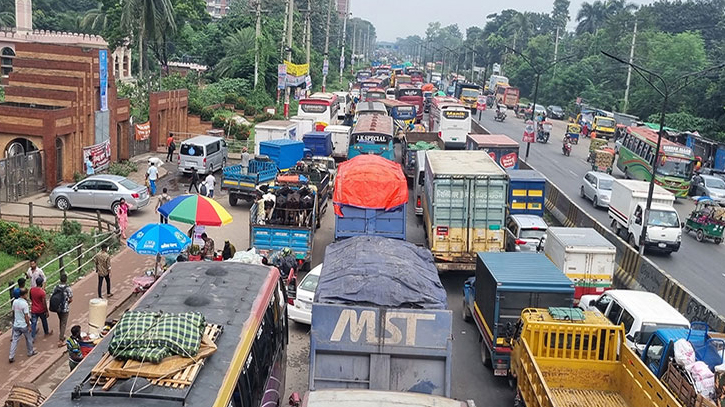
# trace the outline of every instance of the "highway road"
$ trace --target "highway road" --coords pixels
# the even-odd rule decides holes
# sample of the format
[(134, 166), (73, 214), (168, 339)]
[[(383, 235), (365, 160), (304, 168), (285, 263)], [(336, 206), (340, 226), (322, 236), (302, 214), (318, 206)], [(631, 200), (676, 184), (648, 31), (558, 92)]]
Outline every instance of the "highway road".
[[(654, 253), (645, 253), (647, 257), (685, 286), (694, 294), (720, 314), (725, 316), (725, 292), (722, 288), (725, 283), (725, 269), (722, 265), (725, 261), (725, 244), (717, 245), (711, 242), (697, 242), (692, 234), (683, 234), (681, 250), (670, 255)], [(594, 208), (589, 200), (579, 197), (579, 191), (583, 176), (591, 167), (586, 161), (590, 139), (582, 139), (578, 145), (573, 145), (571, 156), (567, 157), (562, 154), (562, 141), (565, 130), (565, 121), (554, 121), (554, 132), (548, 144), (531, 143), (529, 157), (526, 161), (542, 173), (559, 188), (597, 220), (605, 225), (611, 225), (606, 209)], [(483, 112), (480, 124), (492, 133), (505, 134), (517, 141), (521, 140), (525, 121), (513, 117), (513, 111), (502, 124), (493, 120), (494, 109)], [(683, 222), (695, 206), (690, 199), (678, 199), (675, 206)], [(623, 174), (615, 168), (613, 176), (623, 179)], [(521, 157), (525, 156), (526, 144), (522, 143), (520, 151)]]

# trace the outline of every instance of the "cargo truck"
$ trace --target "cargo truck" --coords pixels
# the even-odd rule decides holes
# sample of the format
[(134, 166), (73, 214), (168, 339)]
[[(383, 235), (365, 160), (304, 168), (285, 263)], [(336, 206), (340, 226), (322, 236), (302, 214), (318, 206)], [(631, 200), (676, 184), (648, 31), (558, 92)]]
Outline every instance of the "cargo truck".
[(466, 150), (482, 150), (487, 152), (504, 170), (513, 169), (518, 169), (519, 147), (519, 143), (507, 136), (502, 134), (468, 134), (466, 142)]
[(268, 185), (273, 182), (277, 175), (278, 171), (277, 165), (269, 159), (255, 158), (250, 161), (246, 173), (240, 165), (234, 165), (225, 167), (222, 172), (221, 189), (227, 191), (229, 202), (231, 206), (237, 206), (238, 200), (242, 199), (251, 202), (256, 198), (259, 186)]
[(525, 309), (515, 330), (511, 358), (512, 382), (516, 383), (516, 394), (515, 405), (531, 407), (552, 407), (565, 406), (588, 407), (680, 407), (679, 403), (674, 397), (624, 342), (624, 325), (614, 325), (597, 311), (583, 311), (571, 308)]
[(329, 125), (324, 129), (332, 134), (332, 138), (333, 150), (332, 157), (339, 161), (343, 161), (347, 159), (349, 147), (351, 127), (342, 125)]
[(543, 218), (544, 214), (546, 190), (546, 180), (542, 174), (535, 170), (515, 169), (507, 169), (506, 171), (509, 177), (509, 185), (508, 206), (509, 214), (514, 215), (520, 214), (535, 215)]
[[(438, 133), (430, 132), (411, 132), (403, 134), (402, 151), (402, 167), (407, 177), (412, 178), (414, 177), (416, 168), (417, 152), (426, 149), (436, 149), (443, 150), (445, 147), (443, 140), (438, 135)], [(420, 142), (428, 143), (429, 145), (423, 144)]]
[[(633, 247), (638, 249), (649, 186), (649, 182), (634, 180), (622, 180), (616, 179), (613, 183), (608, 213), (615, 231)], [(658, 185), (654, 185), (652, 202), (644, 245), (646, 249), (653, 249), (669, 253), (678, 251), (681, 245), (682, 227), (677, 211), (672, 207), (676, 197), (671, 193)]]
[(254, 139), (255, 145), (254, 150), (254, 154), (260, 154), (260, 142), (281, 139), (298, 140), (298, 135), (297, 131), (298, 127), (298, 123), (292, 121), (282, 120), (272, 120), (256, 124), (254, 128), (255, 132)]
[(510, 363), (511, 345), (510, 339), (517, 321), (522, 310), (532, 307), (569, 307), (573, 306), (574, 288), (573, 283), (546, 257), (534, 252), (522, 253), (478, 253), (475, 276), (465, 281), (464, 288), (463, 319), (467, 321), (473, 320), (479, 332), (481, 360), (484, 365), (493, 368), (494, 376), (508, 376)]
[(582, 228), (548, 227), (547, 232), (547, 237), (544, 244), (544, 254), (573, 281), (575, 288), (575, 301), (579, 300), (583, 295), (594, 294), (599, 294), (612, 287), (616, 253), (616, 247), (593, 228)]
[(475, 407), (474, 400), (468, 400), (465, 401), (429, 395), (412, 393), (388, 391), (380, 391), (352, 389), (348, 390), (320, 390), (312, 392), (307, 392), (302, 400), (301, 407), (361, 407), (361, 405), (372, 407), (408, 407), (412, 406), (419, 407)]
[(357, 236), (327, 246), (312, 308), (310, 340), (309, 390), (338, 389), (362, 389), (412, 392), (451, 397), (452, 331), (452, 313), (447, 308), (446, 291), (441, 283), (430, 252), (426, 249), (405, 241), (374, 236)]
[(426, 153), (423, 208), (423, 215), (427, 247), (433, 252), (439, 270), (475, 270), (476, 252), (495, 252), (504, 250), (504, 228), (508, 182), (506, 174), (484, 151), (453, 151), (431, 150)]
[(259, 147), (260, 155), (266, 156), (274, 162), (280, 171), (286, 171), (293, 167), (297, 162), (303, 158), (304, 154), (304, 143), (301, 141), (297, 141), (286, 139), (277, 139), (275, 140), (265, 141), (260, 143)]

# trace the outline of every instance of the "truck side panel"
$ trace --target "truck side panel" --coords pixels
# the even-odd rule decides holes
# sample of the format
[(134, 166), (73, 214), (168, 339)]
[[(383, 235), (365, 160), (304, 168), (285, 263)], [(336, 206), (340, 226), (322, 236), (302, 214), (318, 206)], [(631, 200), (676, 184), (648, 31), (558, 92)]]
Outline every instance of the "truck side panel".
[(508, 182), (504, 179), (476, 178), (471, 181), (472, 191), (469, 195), (470, 203), (468, 231), (468, 251), (472, 254), (483, 251), (499, 252), (504, 250), (504, 234), (503, 227), (505, 219), (507, 202), (506, 202)]
[[(261, 253), (265, 254), (282, 249), (287, 247), (292, 249), (297, 259), (307, 261), (311, 260), (313, 248), (316, 218), (313, 213), (312, 227), (302, 227), (275, 225), (260, 225), (257, 221), (258, 204), (255, 202), (250, 209), (250, 246), (255, 248)], [(313, 212), (318, 211), (316, 206)]]
[(406, 234), (407, 204), (389, 211), (382, 209), (372, 209), (360, 208), (347, 205), (340, 205), (343, 216), (335, 215), (335, 240), (362, 235), (372, 235), (405, 240)]
[(447, 310), (393, 309), (313, 303), (310, 348), (310, 368), (309, 389), (358, 388), (376, 390), (409, 391), (450, 397), (450, 384), (452, 340), (452, 312)]

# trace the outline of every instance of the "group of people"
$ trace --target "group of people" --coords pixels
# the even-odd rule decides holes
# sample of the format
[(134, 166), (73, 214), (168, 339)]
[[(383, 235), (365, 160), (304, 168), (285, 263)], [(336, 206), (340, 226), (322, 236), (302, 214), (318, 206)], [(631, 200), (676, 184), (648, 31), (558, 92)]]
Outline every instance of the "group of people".
[(188, 189), (188, 193), (191, 193), (193, 188), (197, 194), (200, 194), (212, 198), (214, 197), (214, 191), (216, 182), (216, 178), (214, 177), (213, 173), (210, 172), (200, 184), (200, 178), (198, 172), (193, 166), (192, 169), (189, 188)]

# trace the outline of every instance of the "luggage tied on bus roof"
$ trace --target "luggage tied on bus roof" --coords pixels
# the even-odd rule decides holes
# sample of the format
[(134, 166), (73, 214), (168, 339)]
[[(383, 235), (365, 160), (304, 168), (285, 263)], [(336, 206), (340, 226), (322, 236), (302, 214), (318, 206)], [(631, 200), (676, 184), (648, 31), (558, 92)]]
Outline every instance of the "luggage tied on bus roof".
[(399, 164), (382, 157), (375, 155), (360, 155), (340, 164), (335, 180), (334, 196), (333, 197), (335, 212), (338, 216), (344, 217), (340, 205), (348, 205), (363, 208), (391, 210), (408, 202), (408, 193), (407, 180)]
[(168, 356), (177, 355), (187, 357), (194, 357), (198, 353), (206, 323), (203, 314), (190, 312), (177, 314), (169, 313), (128, 311), (123, 316), (115, 328), (109, 348), (109, 353), (117, 358), (158, 363)]

